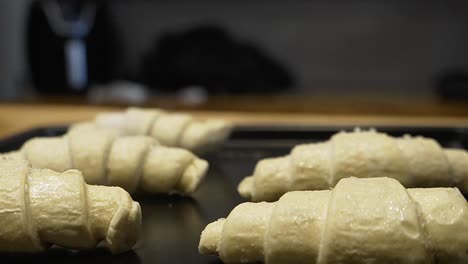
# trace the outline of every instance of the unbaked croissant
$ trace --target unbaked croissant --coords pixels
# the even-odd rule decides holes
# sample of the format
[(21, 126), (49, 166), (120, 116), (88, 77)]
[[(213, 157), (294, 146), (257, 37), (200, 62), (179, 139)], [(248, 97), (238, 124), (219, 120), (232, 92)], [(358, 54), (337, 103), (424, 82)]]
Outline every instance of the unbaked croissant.
[(97, 115), (94, 122), (97, 126), (113, 128), (120, 131), (124, 134), (131, 135), (147, 135), (156, 138), (162, 145), (185, 148), (199, 154), (211, 150), (224, 142), (229, 135), (232, 128), (231, 124), (223, 120), (207, 120), (203, 121), (195, 120), (191, 115), (179, 113), (169, 113), (159, 109), (128, 108), (125, 112), (107, 113), (102, 113)]
[(452, 187), (457, 186), (464, 193), (468, 193), (468, 154), (465, 150), (443, 149), (435, 140), (422, 137), (391, 137), (386, 134), (373, 131), (357, 131), (351, 132), (341, 132), (333, 135), (329, 141), (317, 143), (298, 145), (286, 156), (261, 160), (257, 165), (252, 176), (246, 178), (239, 184), (238, 191), (243, 197), (256, 201), (275, 201), (283, 194), (289, 191), (300, 190), (320, 190), (332, 188), (342, 178), (352, 176), (362, 178), (381, 177), (388, 177), (396, 179), (407, 187)]
[(35, 169), (30, 167), (27, 161), (20, 159), (4, 157), (0, 157), (0, 252), (37, 252), (42, 251), (53, 245), (74, 249), (88, 249), (96, 247), (101, 241), (105, 241), (105, 246), (114, 253), (130, 250), (137, 242), (141, 227), (141, 212), (140, 205), (132, 200), (129, 194), (121, 188), (113, 187), (86, 185), (80, 171), (71, 170), (61, 173), (46, 169)]
[(145, 136), (118, 136), (109, 129), (101, 129), (84, 124), (85, 125), (74, 126), (65, 136), (36, 138), (27, 141), (19, 152), (7, 154), (11, 156), (18, 156), (27, 160), (36, 168), (46, 168), (62, 172), (73, 168), (82, 171), (87, 184), (94, 184), (119, 186), (132, 193), (138, 189), (152, 193), (166, 193), (174, 191), (185, 193), (193, 192), (206, 174), (208, 167), (208, 163), (184, 149), (160, 146), (155, 139)]
[(226, 263), (251, 263), (264, 262), (268, 264), (302, 263), (333, 264), (359, 263), (374, 264), (384, 264), (403, 263), (420, 264), (437, 263), (441, 264), (468, 263), (468, 203), (457, 188), (406, 189), (396, 180), (389, 178), (346, 178), (339, 181), (334, 190), (314, 191), (299, 191), (286, 193), (276, 202), (244, 203), (234, 208), (226, 219), (221, 219), (208, 225), (202, 233), (198, 249), (202, 254), (217, 255)]

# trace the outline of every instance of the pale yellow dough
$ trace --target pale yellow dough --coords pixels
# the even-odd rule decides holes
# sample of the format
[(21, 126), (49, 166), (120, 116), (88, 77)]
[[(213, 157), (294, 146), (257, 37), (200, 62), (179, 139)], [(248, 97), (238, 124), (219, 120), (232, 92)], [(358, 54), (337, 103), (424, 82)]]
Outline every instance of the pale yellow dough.
[(393, 178), (399, 181), (406, 187), (457, 187), (464, 193), (468, 194), (468, 153), (464, 150), (444, 149), (434, 140), (429, 138), (405, 136), (398, 138), (374, 131), (357, 131), (351, 132), (341, 132), (332, 136), (330, 140), (323, 142), (298, 145), (291, 150), (290, 154), (282, 157), (265, 159), (258, 162), (252, 176), (247, 177), (239, 184), (238, 191), (244, 198), (254, 201), (275, 201), (285, 193), (289, 191), (308, 190), (324, 190), (334, 187), (340, 179), (351, 176), (360, 178), (387, 177)]
[(111, 252), (118, 253), (131, 250), (138, 240), (141, 227), (141, 212), (140, 205), (132, 200), (129, 194), (120, 187), (111, 187), (86, 185), (80, 171), (71, 170), (61, 173), (46, 169), (37, 169), (31, 168), (26, 160), (0, 156), (0, 252), (37, 252), (45, 250), (52, 245), (75, 249), (89, 249), (94, 248), (102, 241)]
[(126, 135), (147, 135), (155, 138), (163, 145), (167, 146), (184, 148), (197, 153), (204, 153), (214, 149), (224, 142), (231, 133), (232, 127), (230, 123), (223, 120), (203, 120), (205, 121), (195, 120), (191, 115), (180, 113), (172, 113), (164, 111), (160, 109), (150, 109), (136, 108), (132, 107), (123, 112), (116, 112), (102, 113), (97, 115), (94, 121), (95, 125), (101, 127), (112, 128)]
[(468, 203), (457, 188), (434, 188), (406, 189), (395, 179), (378, 177), (362, 179), (352, 177), (341, 179), (333, 190), (311, 191), (297, 191), (284, 194), (277, 202), (244, 203), (234, 208), (226, 219), (221, 219), (208, 225), (200, 236), (199, 253), (218, 256), (226, 263), (249, 263), (284, 264), (289, 263), (302, 264), (347, 264), (355, 263), (378, 264), (426, 264), (437, 263), (441, 264), (468, 263)]
[(189, 193), (194, 191), (206, 174), (208, 167), (207, 161), (199, 158), (185, 149), (161, 146), (154, 138), (147, 136), (124, 136), (116, 134), (113, 130), (100, 128), (88, 123), (74, 125), (65, 136), (45, 138), (34, 138), (26, 142), (19, 152), (8, 153), (7, 156), (28, 160), (34, 168), (46, 168), (61, 172), (71, 169), (81, 170), (87, 183), (92, 184), (119, 186), (131, 193), (140, 190), (152, 193), (167, 193), (172, 192)]

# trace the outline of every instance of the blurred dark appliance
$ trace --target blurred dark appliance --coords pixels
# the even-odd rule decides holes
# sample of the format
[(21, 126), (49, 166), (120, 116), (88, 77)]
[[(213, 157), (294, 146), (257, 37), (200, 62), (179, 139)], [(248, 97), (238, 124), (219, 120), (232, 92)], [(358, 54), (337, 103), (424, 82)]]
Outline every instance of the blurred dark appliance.
[(223, 27), (212, 25), (194, 27), (180, 32), (170, 32), (158, 37), (144, 60), (142, 72), (144, 84), (162, 91), (175, 91), (190, 86), (202, 87), (212, 94), (247, 92), (273, 92), (290, 88), (293, 84), (293, 77), (283, 64), (275, 59), (261, 46), (235, 39)]
[(29, 66), (34, 87), (40, 92), (51, 93), (85, 93), (90, 84), (111, 81), (114, 70), (116, 50), (116, 37), (110, 21), (106, 6), (102, 3), (94, 1), (64, 0), (43, 0), (33, 2), (30, 9), (27, 25), (27, 49)]
[(442, 74), (436, 80), (436, 84), (437, 90), (441, 97), (445, 99), (454, 100), (468, 100), (468, 70), (457, 69), (455, 70), (447, 71)]

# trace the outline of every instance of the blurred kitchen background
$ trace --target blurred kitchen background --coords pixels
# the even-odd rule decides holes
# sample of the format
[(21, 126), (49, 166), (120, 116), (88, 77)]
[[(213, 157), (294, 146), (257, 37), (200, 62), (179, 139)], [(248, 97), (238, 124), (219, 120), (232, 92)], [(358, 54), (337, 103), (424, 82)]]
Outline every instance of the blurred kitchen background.
[[(468, 62), (468, 0), (418, 0), (396, 1), (372, 0), (295, 0), (289, 1), (269, 0), (231, 1), (197, 0), (70, 1), (50, 0), (0, 0), (0, 100), (5, 101), (25, 101), (41, 98), (79, 99), (91, 103), (120, 102), (126, 104), (145, 104), (158, 98), (175, 97), (190, 105), (202, 104), (212, 96), (251, 95), (255, 98), (247, 103), (260, 103), (264, 95), (277, 99), (265, 103), (279, 103), (284, 96), (297, 95), (297, 98), (337, 98), (337, 102), (344, 102), (349, 98), (369, 97), (376, 102), (389, 100), (408, 102), (419, 100), (457, 104), (458, 108), (468, 105)], [(302, 101), (301, 107), (313, 107)], [(217, 107), (228, 108), (219, 102)]]

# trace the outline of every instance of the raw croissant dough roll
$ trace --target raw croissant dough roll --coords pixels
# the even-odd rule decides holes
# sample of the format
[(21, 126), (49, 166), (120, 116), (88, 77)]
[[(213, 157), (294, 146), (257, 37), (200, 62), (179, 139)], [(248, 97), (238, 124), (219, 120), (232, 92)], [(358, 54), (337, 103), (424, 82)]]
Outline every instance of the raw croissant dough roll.
[(341, 132), (333, 135), (329, 141), (317, 143), (298, 145), (286, 156), (261, 160), (256, 166), (253, 176), (247, 177), (240, 183), (238, 190), (242, 197), (256, 201), (275, 201), (283, 194), (289, 191), (302, 190), (320, 190), (332, 188), (342, 178), (352, 176), (363, 178), (370, 178), (379, 176), (397, 179), (406, 187), (452, 187), (457, 186), (464, 193), (468, 193), (468, 154), (465, 150), (444, 149), (434, 140), (429, 138), (404, 136), (400, 138), (392, 137), (386, 134), (373, 131), (356, 131), (352, 132)]
[(141, 227), (141, 212), (140, 205), (132, 200), (129, 194), (119, 187), (96, 186), (86, 185), (80, 172), (76, 170), (71, 170), (61, 173), (46, 169), (31, 169), (27, 161), (19, 159), (0, 157), (0, 252), (37, 252), (42, 251), (53, 245), (74, 249), (90, 249), (95, 247), (102, 241), (106, 241), (104, 245), (114, 253), (130, 250), (137, 242)]
[(234, 208), (226, 219), (221, 219), (208, 225), (202, 233), (198, 250), (203, 254), (218, 255), (225, 263), (249, 263), (264, 262), (268, 264), (296, 263), (340, 264), (351, 263), (382, 264), (405, 263), (417, 264), (436, 263), (445, 264), (468, 263), (468, 204), (457, 188), (405, 189), (398, 181), (388, 178), (346, 178), (339, 181), (334, 190), (290, 192), (284, 195), (276, 202), (244, 203)]
[(185, 149), (173, 148), (160, 146), (155, 139), (145, 136), (118, 136), (109, 129), (101, 129), (87, 125), (80, 125), (72, 128), (64, 137), (35, 138), (26, 142), (18, 153), (12, 153), (8, 155), (17, 156), (28, 160), (34, 168), (47, 168), (61, 172), (74, 168), (82, 171), (87, 184), (93, 184), (119, 186), (132, 193), (139, 189), (152, 193), (165, 193), (176, 191), (183, 193), (189, 193), (194, 191), (207, 172), (208, 164), (205, 160), (200, 159)]
[(191, 115), (179, 113), (168, 113), (159, 109), (151, 109), (129, 108), (124, 112), (110, 113), (104, 113), (98, 114), (95, 120), (95, 124), (102, 127), (114, 128), (128, 135), (147, 135), (155, 138), (162, 144), (166, 146), (181, 147), (198, 153), (202, 153), (211, 150), (224, 142), (231, 132), (232, 126), (228, 122), (221, 120), (211, 120), (201, 121), (195, 120)]

